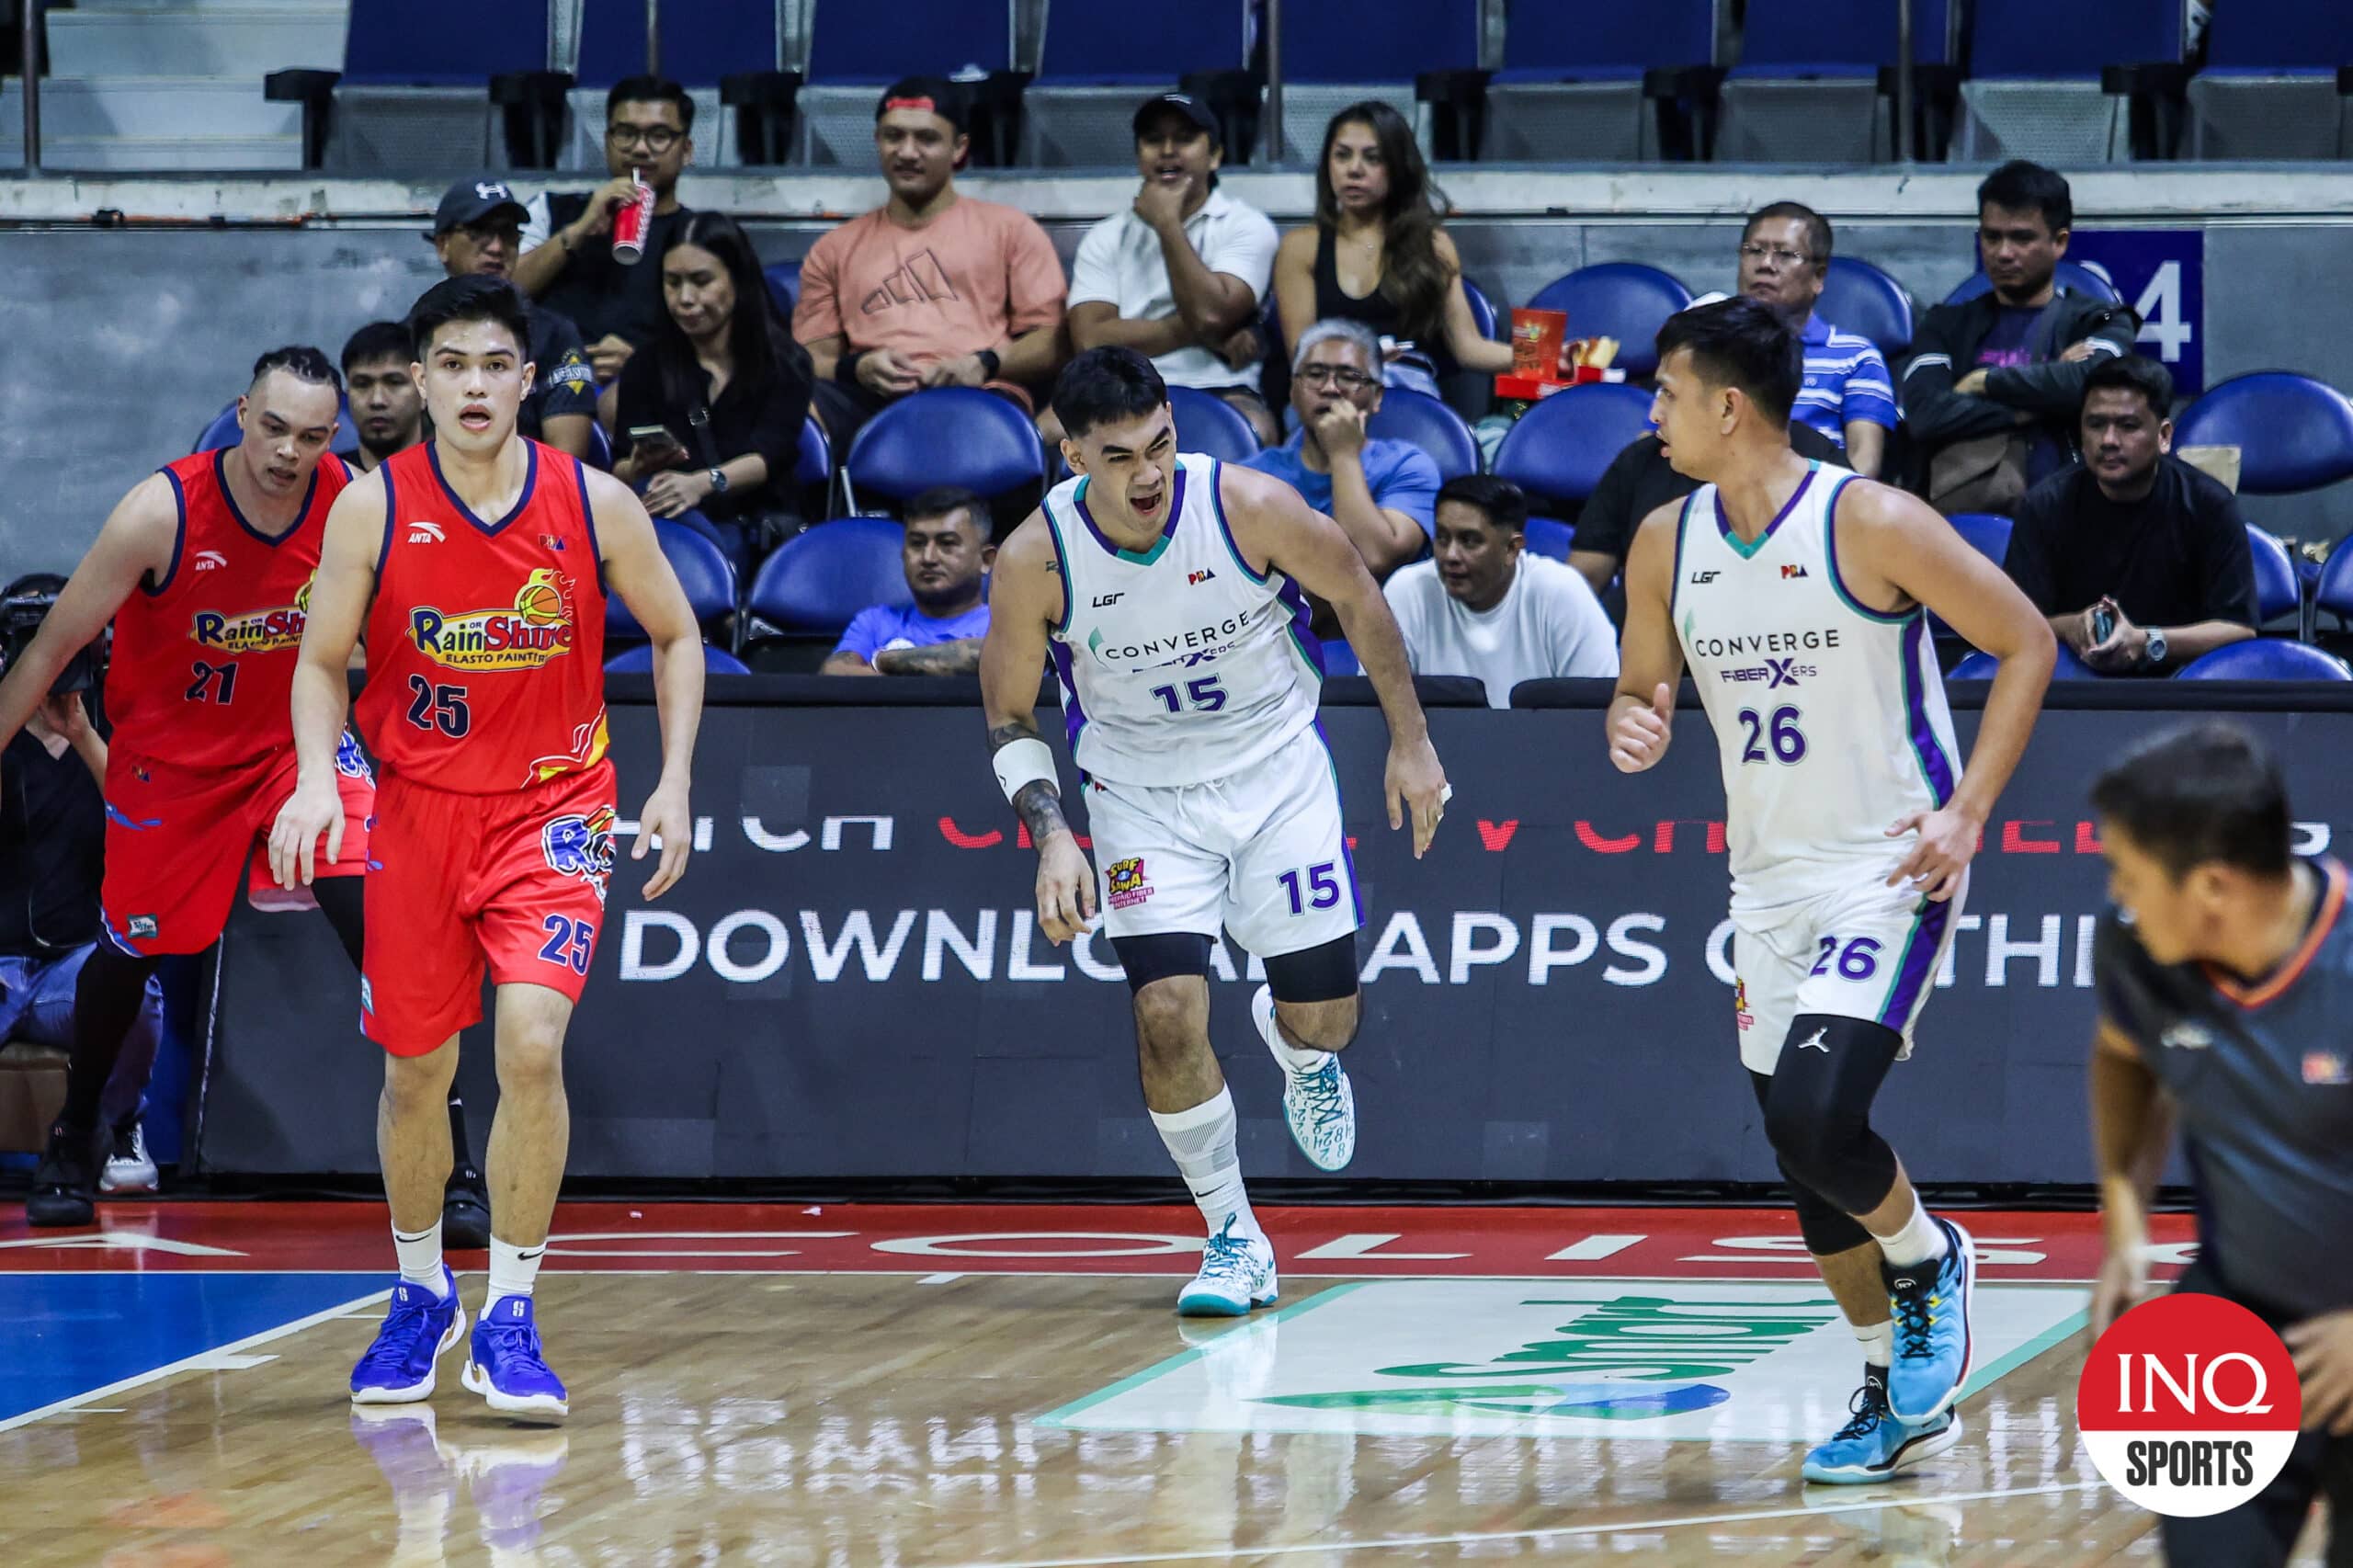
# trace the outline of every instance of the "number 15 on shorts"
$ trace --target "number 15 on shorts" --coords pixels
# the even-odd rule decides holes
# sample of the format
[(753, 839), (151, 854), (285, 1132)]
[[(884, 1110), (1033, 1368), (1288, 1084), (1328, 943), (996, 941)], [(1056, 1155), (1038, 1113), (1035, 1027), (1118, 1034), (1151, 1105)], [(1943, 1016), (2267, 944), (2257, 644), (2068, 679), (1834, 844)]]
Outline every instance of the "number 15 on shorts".
[(1290, 913), (1297, 916), (1307, 909), (1323, 910), (1335, 907), (1341, 899), (1341, 888), (1336, 879), (1337, 861), (1331, 861), (1285, 871), (1278, 879), (1288, 893)]

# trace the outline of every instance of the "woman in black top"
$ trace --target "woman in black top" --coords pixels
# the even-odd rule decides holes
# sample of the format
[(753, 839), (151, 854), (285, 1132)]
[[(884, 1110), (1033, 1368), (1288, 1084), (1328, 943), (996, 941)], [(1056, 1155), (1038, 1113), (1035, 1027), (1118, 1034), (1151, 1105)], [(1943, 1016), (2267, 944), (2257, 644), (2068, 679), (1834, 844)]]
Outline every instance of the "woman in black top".
[(1496, 375), (1512, 369), (1510, 346), (1481, 336), (1463, 291), (1460, 258), (1432, 201), (1428, 172), (1407, 121), (1387, 103), (1370, 99), (1342, 109), (1329, 123), (1316, 173), (1316, 222), (1284, 236), (1276, 256), (1274, 283), (1288, 356), (1295, 353), (1300, 335), (1318, 320), (1335, 317), (1357, 320), (1402, 346), (1390, 352), (1386, 383), (1439, 395), (1438, 381), (1460, 367)]
[(678, 227), (659, 260), (666, 315), (661, 330), (643, 350), (632, 356), (606, 396), (619, 477), (639, 485), (653, 516), (686, 518), (697, 512), (742, 569), (789, 527), (778, 515), (790, 513), (799, 437), (810, 404), (811, 361), (773, 307), (753, 244), (735, 221), (721, 213), (696, 212)]

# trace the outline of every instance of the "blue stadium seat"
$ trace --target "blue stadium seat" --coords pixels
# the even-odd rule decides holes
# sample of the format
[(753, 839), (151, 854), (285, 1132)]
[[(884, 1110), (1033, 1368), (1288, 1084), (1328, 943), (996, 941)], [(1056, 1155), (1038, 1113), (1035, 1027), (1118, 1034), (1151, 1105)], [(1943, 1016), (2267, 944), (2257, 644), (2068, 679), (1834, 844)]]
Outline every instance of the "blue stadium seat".
[[(665, 517), (653, 520), (658, 545), (679, 579), (696, 619), (709, 631), (713, 624), (733, 613), (736, 602), (736, 574), (722, 550), (699, 531)], [(607, 635), (609, 640), (635, 641), (644, 638), (644, 631), (617, 594), (608, 600)]]
[(2324, 613), (2334, 617), (2341, 624), (2353, 623), (2353, 551), (2340, 545), (2330, 552), (2313, 585), (2313, 604), (2315, 618)]
[(1650, 394), (1625, 384), (1601, 383), (1574, 386), (1538, 402), (1508, 432), (1495, 455), (1492, 472), (1517, 483), (1529, 494), (1532, 507), (1543, 502), (1582, 504), (1618, 453), (1649, 428)]
[(1956, 514), (1949, 519), (1966, 542), (1998, 566), (2005, 562), (2013, 526), (2011, 517), (1992, 514)]
[[(1991, 680), (1996, 672), (1998, 662), (1991, 653), (1974, 650), (1957, 663), (1945, 676), (1947, 680)], [(2064, 646), (2058, 646), (2054, 679), (2101, 679), (2097, 671), (2086, 665)]]
[(1226, 461), (1241, 463), (1258, 454), (1261, 447), (1247, 419), (1223, 399), (1192, 387), (1170, 387), (1167, 393), (1176, 423), (1177, 447), (1182, 451), (1204, 453)]
[(2300, 610), (2302, 603), (2302, 585), (2295, 564), (2281, 541), (2267, 531), (2252, 524), (2246, 526), (2258, 601), (2258, 619), (2265, 623)]
[[(637, 643), (608, 660), (604, 667), (609, 673), (651, 672), (653, 665), (651, 643)], [(739, 675), (751, 673), (746, 665), (727, 650), (704, 642), (702, 647), (707, 675)]]
[(746, 606), (750, 613), (784, 632), (838, 632), (860, 611), (875, 604), (904, 605), (913, 602), (902, 565), (903, 527), (893, 520), (870, 517), (847, 517), (823, 523), (784, 542), (766, 560), (756, 576)]
[[(1722, 116), (1714, 156), (1724, 162), (1802, 162), (1819, 167), (1892, 158), (1892, 106), (1880, 91), (1880, 70), (1898, 62), (1895, 7), (1885, 0), (1748, 0), (1744, 22), (1741, 63), (1728, 73), (1722, 90)], [(1953, 30), (1948, 0), (1913, 0), (1912, 48), (1915, 63), (1935, 67), (1949, 61)]]
[(1643, 6), (1529, 4), (1512, 6), (1505, 43), (1505, 64), (1494, 77), (1497, 83), (1638, 80), (1648, 68), (1705, 65), (1714, 58), (1716, 0), (1655, 0)]
[(590, 451), (585, 460), (588, 466), (609, 472), (613, 459), (613, 450), (610, 437), (600, 422), (592, 419), (590, 429)]
[(2309, 645), (2279, 639), (2258, 638), (2230, 643), (2198, 658), (2179, 671), (2176, 678), (2271, 681), (2302, 680), (2353, 681), (2353, 671), (2341, 659)]
[(1459, 415), (1443, 401), (1412, 390), (1390, 389), (1384, 392), (1381, 410), (1369, 421), (1368, 431), (1373, 437), (1406, 441), (1423, 449), (1437, 465), (1442, 481), (1479, 472), (1482, 456), (1475, 437)]
[[(1173, 83), (1190, 73), (1241, 69), (1247, 63), (1247, 0), (1191, 0), (1184, 6), (1138, 8), (1081, 0), (1050, 6), (1037, 80), (1039, 85), (1154, 85)], [(882, 9), (899, 37), (922, 37), (904, 28), (895, 10)], [(1126, 163), (1133, 148), (1123, 144), (1115, 162)]]
[(1572, 339), (1608, 335), (1618, 339), (1620, 346), (1615, 364), (1624, 368), (1629, 376), (1645, 377), (1656, 370), (1655, 335), (1669, 316), (1689, 306), (1694, 296), (1679, 280), (1661, 269), (1640, 263), (1614, 262), (1584, 267), (1552, 282), (1529, 301), (1529, 308), (1565, 312), (1567, 318), (1566, 335)]
[(2337, 67), (2353, 61), (2353, 7), (2311, 0), (2236, 0), (2217, 7), (2207, 34), (2205, 66), (2188, 89), (2191, 118), (2188, 157), (2201, 160), (2276, 159), (2334, 159), (2348, 154), (2336, 78)]
[(1531, 552), (1565, 562), (1574, 544), (1574, 532), (1569, 525), (1554, 518), (1543, 517), (1529, 517), (1525, 526), (1525, 548)]
[[(2077, 263), (2062, 260), (2056, 267), (2056, 281), (2061, 286), (2113, 303), (2122, 303), (2121, 296), (2108, 278)], [(1944, 303), (1960, 303), (1977, 297), (1990, 290), (1992, 284), (1987, 275), (1981, 270), (1972, 274), (1945, 297)]]
[(779, 313), (789, 324), (796, 309), (801, 284), (801, 258), (770, 264), (765, 267), (763, 274), (769, 294)]
[(1466, 277), (1461, 280), (1466, 301), (1480, 335), (1490, 340), (1496, 340), (1505, 319), (1481, 288)]
[[(1896, 8), (1883, 0), (1748, 0), (1743, 25), (1741, 62), (1728, 75), (1782, 78), (1875, 75), (1879, 67), (1898, 63)], [(1913, 53), (1915, 63), (1938, 64), (1948, 61), (1949, 34), (1947, 0), (1913, 0)]]
[(2184, 7), (2175, 0), (1973, 0), (1969, 68), (1973, 79), (2098, 77), (2105, 67), (2176, 61), (2180, 58)]
[(813, 415), (806, 415), (799, 437), (794, 476), (795, 482), (805, 487), (825, 484), (830, 480), (833, 470), (833, 458), (830, 441), (823, 426)]
[[(199, 435), (190, 449), (191, 454), (217, 449), (237, 444), (243, 436), (236, 420), (236, 402), (233, 398)], [(354, 454), (359, 449), (356, 426), (346, 397), (340, 402), (337, 428), (330, 442), (330, 450), (347, 457)]]
[(2353, 8), (2310, 0), (2233, 0), (2217, 7), (2207, 36), (2207, 73), (2256, 73), (2325, 72), (2333, 76), (2341, 65), (2353, 62)]
[(1908, 348), (1914, 334), (1914, 308), (1908, 292), (1894, 278), (1868, 261), (1834, 255), (1825, 272), (1824, 290), (1815, 306), (1815, 316), (1841, 330), (1869, 338), (1892, 365)]
[[(662, 9), (659, 18), (661, 75), (690, 87), (713, 87), (728, 75), (775, 68), (779, 56), (776, 0), (696, 0), (692, 6), (673, 4)], [(600, 94), (619, 80), (645, 72), (646, 9), (642, 0), (583, 0), (576, 73), (578, 84)]]
[(961, 484), (990, 499), (1044, 477), (1043, 449), (1030, 419), (1006, 399), (979, 389), (960, 387), (920, 391), (887, 406), (858, 430), (844, 461), (844, 486), (853, 509), (858, 506), (858, 490), (902, 502), (936, 484)]
[(1479, 0), (1282, 0), (1284, 85), (1406, 83), (1429, 71), (1476, 67), (1479, 57)]
[(1322, 642), (1324, 674), (1327, 676), (1362, 675), (1362, 668), (1349, 643), (1344, 640), (1331, 639)]
[(985, 72), (1009, 70), (1014, 62), (1011, 17), (1008, 6), (972, 4), (970, 0), (905, 0), (887, 6), (864, 5), (858, 0), (816, 0), (811, 37), (808, 80), (828, 85), (884, 85), (914, 73), (950, 76), (971, 65)]
[(545, 69), (548, 59), (549, 0), (505, 0), (491, 6), (477, 0), (350, 0), (341, 85), (423, 86), (484, 86), (493, 75)]
[(2240, 453), (2240, 492), (2256, 494), (2293, 494), (2315, 490), (2353, 476), (2353, 401), (2325, 383), (2292, 371), (2260, 371), (2234, 377), (2211, 389), (2183, 412), (2176, 426), (2176, 447), (2212, 445), (2236, 447)]

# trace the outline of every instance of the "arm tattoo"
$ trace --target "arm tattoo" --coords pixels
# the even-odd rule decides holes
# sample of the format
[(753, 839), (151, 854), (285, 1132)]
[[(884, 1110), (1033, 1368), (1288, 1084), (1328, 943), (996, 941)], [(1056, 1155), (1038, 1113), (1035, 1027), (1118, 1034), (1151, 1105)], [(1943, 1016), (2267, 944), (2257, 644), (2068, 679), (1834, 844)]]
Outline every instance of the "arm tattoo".
[(965, 639), (917, 648), (886, 650), (876, 657), (875, 667), (890, 675), (933, 676), (969, 675), (978, 671), (980, 645), (978, 639)]
[[(1068, 824), (1060, 807), (1058, 788), (1053, 782), (1040, 779), (1032, 782), (1017, 791), (1012, 803), (1029, 834), (1033, 846), (1040, 845), (1054, 833), (1068, 830)], [(988, 743), (992, 754), (1017, 740), (1039, 738), (1033, 718), (1016, 718), (989, 730)]]

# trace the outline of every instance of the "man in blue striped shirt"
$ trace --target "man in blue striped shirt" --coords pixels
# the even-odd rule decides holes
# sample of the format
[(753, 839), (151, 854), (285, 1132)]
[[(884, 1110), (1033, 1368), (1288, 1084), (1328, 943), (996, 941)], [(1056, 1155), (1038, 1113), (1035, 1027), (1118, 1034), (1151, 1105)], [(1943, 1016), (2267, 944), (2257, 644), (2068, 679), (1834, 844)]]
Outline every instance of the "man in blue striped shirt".
[(1868, 478), (1879, 475), (1889, 433), (1897, 425), (1898, 412), (1887, 367), (1878, 348), (1867, 338), (1840, 331), (1813, 314), (1834, 249), (1831, 223), (1812, 210), (1795, 202), (1778, 202), (1761, 209), (1748, 219), (1740, 248), (1739, 287), (1742, 293), (1781, 312), (1802, 330), (1805, 377), (1791, 415), (1843, 447), (1847, 466)]

